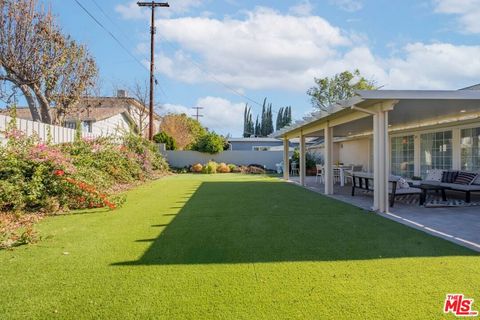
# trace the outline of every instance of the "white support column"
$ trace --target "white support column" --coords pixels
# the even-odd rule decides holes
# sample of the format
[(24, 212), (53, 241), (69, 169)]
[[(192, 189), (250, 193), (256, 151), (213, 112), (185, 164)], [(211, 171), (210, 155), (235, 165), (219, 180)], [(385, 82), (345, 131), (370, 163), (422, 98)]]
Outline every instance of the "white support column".
[(283, 177), (285, 180), (289, 180), (289, 142), (288, 138), (284, 138), (284, 142), (283, 140), (284, 145), (283, 164)]
[(334, 193), (333, 188), (333, 165), (332, 161), (333, 147), (333, 128), (329, 127), (328, 122), (324, 130), (324, 174), (325, 186), (324, 184), (325, 189), (324, 193), (327, 195), (330, 195)]
[(421, 176), (421, 141), (420, 134), (415, 134), (414, 137), (414, 175), (418, 177)]
[(374, 126), (374, 204), (373, 209), (383, 213), (388, 212), (389, 201), (389, 178), (390, 174), (389, 169), (389, 152), (388, 117), (388, 110), (382, 109), (373, 116)]
[(461, 132), (459, 128), (456, 128), (452, 129), (452, 169), (457, 170), (461, 170), (461, 165), (462, 167), (461, 160)]
[(300, 136), (300, 140), (299, 147), (300, 145), (299, 156), (299, 166), (300, 184), (303, 186), (307, 185), (305, 179), (306, 175), (306, 154), (305, 141), (305, 137), (302, 132)]

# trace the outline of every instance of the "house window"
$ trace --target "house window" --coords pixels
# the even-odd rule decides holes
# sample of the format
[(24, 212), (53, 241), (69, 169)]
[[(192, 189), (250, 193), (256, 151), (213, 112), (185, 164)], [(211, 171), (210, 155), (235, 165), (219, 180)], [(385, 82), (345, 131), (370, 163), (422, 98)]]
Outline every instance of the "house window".
[(428, 170), (433, 169), (442, 169), (447, 170), (452, 168), (452, 131), (445, 131), (443, 132), (439, 132), (423, 134), (421, 136), (421, 173), (422, 177), (426, 176)]
[(408, 178), (414, 177), (414, 135), (409, 136), (393, 137), (391, 140), (391, 170), (392, 174)]
[(270, 147), (266, 146), (253, 146), (252, 149), (254, 151), (269, 151)]
[(92, 131), (92, 121), (82, 121), (82, 131), (85, 132), (91, 133)]
[(72, 121), (68, 121), (64, 123), (64, 125), (66, 128), (75, 129), (76, 129), (76, 123)]
[(467, 170), (472, 171), (480, 169), (480, 127), (478, 128), (474, 128), (461, 130), (461, 162), (462, 170)]

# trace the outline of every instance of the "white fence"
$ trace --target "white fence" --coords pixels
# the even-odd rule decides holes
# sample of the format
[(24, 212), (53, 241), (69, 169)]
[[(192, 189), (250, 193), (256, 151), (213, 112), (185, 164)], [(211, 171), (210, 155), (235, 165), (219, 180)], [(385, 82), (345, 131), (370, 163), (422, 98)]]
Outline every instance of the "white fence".
[[(170, 165), (171, 166), (180, 168), (192, 165), (198, 163), (204, 164), (211, 160), (219, 163), (223, 162), (228, 164), (229, 163), (240, 165), (259, 164), (265, 166), (267, 169), (276, 170), (276, 164), (283, 161), (283, 151), (226, 151), (216, 154), (210, 154), (193, 151), (163, 151)], [(290, 151), (290, 156), (294, 153)]]
[[(24, 133), (28, 136), (37, 135), (40, 140), (46, 142), (50, 136), (51, 141), (50, 142), (54, 144), (73, 142), (75, 138), (76, 130), (59, 126), (51, 125), (46, 124), (23, 119), (16, 119), (16, 128)], [(0, 115), (0, 143), (4, 143), (6, 140), (4, 133), (12, 119), (12, 118), (8, 116)], [(96, 138), (96, 135), (90, 133), (82, 132), (82, 137)]]

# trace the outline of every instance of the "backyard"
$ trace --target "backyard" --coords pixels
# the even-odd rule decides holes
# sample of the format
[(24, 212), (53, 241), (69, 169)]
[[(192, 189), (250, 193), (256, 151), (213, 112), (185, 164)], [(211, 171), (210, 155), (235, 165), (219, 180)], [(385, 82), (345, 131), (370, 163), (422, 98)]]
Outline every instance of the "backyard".
[(479, 300), (480, 274), (480, 255), (465, 248), (407, 227), (371, 213), (320, 195), (272, 177), (234, 174), (216, 175), (200, 175), (184, 174), (159, 179), (128, 192), (125, 206), (115, 211), (97, 209), (80, 211), (75, 214), (45, 218), (37, 227), (42, 237), (39, 243), (0, 251), (0, 312), (1, 318), (166, 318), (228, 318), (245, 319), (268, 318), (441, 318), (446, 293), (461, 293)]

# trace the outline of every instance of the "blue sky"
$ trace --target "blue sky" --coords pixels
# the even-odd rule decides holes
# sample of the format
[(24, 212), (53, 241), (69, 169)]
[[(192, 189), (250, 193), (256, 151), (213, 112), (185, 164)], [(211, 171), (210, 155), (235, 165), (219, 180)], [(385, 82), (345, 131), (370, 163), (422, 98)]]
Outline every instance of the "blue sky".
[[(156, 67), (159, 84), (156, 88), (156, 99), (162, 106), (162, 112), (193, 112), (190, 107), (203, 106), (203, 124), (219, 133), (240, 136), (243, 124), (242, 115), (244, 104), (248, 102), (257, 114), (261, 108), (249, 99), (260, 103), (266, 96), (276, 109), (291, 104), (295, 118), (300, 118), (312, 110), (306, 91), (313, 83), (313, 78), (328, 76), (347, 70), (360, 69), (363, 74), (388, 89), (454, 89), (480, 82), (480, 0), (414, 0), (392, 1), (342, 0), (307, 1), (191, 0), (170, 0), (171, 9), (157, 8)], [(65, 31), (89, 47), (99, 66), (103, 94), (112, 95), (116, 87), (130, 87), (137, 81), (143, 82), (148, 79), (149, 40), (149, 12), (138, 8), (135, 1), (123, 0), (78, 0), (128, 47), (137, 60), (133, 59), (72, 0), (51, 0), (50, 5)]]

